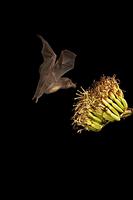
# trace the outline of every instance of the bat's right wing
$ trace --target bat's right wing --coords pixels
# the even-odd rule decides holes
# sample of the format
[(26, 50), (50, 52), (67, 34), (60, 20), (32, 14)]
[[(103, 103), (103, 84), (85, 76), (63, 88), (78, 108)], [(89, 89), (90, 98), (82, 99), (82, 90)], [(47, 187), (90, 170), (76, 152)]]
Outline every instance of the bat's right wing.
[(56, 59), (56, 55), (48, 43), (41, 35), (36, 35), (41, 39), (43, 46), (41, 51), (44, 61), (41, 65), (39, 70), (40, 74), (40, 75), (44, 75), (41, 73), (45, 73), (48, 74), (49, 70), (53, 69), (52, 68), (55, 64)]
[(55, 77), (57, 78), (55, 79), (58, 79), (70, 70), (72, 70), (74, 67), (75, 60), (76, 56), (76, 54), (68, 50), (63, 50), (60, 55), (60, 56), (55, 65), (53, 69)]

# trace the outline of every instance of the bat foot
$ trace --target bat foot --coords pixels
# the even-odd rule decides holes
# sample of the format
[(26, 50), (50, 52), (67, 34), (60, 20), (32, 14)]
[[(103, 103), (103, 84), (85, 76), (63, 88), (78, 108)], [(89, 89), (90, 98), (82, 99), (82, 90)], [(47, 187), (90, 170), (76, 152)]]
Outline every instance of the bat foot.
[(35, 97), (35, 95), (32, 99), (36, 104), (38, 101), (38, 97)]

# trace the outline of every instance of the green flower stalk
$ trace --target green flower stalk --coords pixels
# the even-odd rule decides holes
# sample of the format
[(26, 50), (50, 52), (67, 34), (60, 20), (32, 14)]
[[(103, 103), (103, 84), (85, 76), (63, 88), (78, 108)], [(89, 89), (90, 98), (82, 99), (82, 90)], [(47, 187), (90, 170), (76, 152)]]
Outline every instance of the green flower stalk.
[(110, 122), (119, 121), (123, 118), (125, 118), (133, 114), (133, 110), (132, 108), (128, 108), (128, 105), (124, 97), (123, 91), (120, 89), (119, 84), (119, 80), (117, 80), (115, 75), (112, 77), (106, 76), (102, 76), (99, 81), (93, 83), (91, 87), (87, 90), (84, 90), (81, 86), (81, 91), (77, 90), (79, 91), (75, 94), (78, 96), (74, 99), (78, 101), (74, 105), (74, 114), (72, 118), (73, 122), (73, 126), (78, 129), (78, 132), (80, 132), (85, 129), (85, 130), (98, 132), (99, 131), (107, 124)]

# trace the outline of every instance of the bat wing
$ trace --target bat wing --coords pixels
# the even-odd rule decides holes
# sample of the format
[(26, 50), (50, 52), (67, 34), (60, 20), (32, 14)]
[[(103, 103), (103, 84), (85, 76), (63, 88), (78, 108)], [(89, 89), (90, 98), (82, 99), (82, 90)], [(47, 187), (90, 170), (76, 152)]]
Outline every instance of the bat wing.
[(39, 98), (45, 93), (46, 88), (45, 83), (42, 83), (41, 80), (39, 80), (35, 93), (32, 99), (33, 101), (34, 99), (37, 104)]
[(33, 97), (33, 99), (36, 99), (36, 103), (40, 97), (47, 91), (47, 89), (55, 80), (54, 74), (52, 73), (52, 69), (55, 65), (56, 57), (56, 55), (48, 43), (42, 36), (38, 35), (38, 36), (41, 40), (43, 44), (43, 46), (41, 51), (44, 61), (40, 66), (39, 70), (40, 76), (37, 87), (35, 93)]
[(53, 69), (55, 77), (57, 78), (55, 79), (58, 79), (70, 70), (72, 70), (74, 67), (75, 60), (76, 56), (76, 54), (68, 50), (63, 50), (60, 55), (60, 56), (55, 65)]
[(55, 64), (56, 59), (56, 55), (49, 44), (41, 35), (36, 35), (41, 39), (43, 46), (41, 52), (44, 60), (42, 64), (41, 63), (39, 70), (41, 76), (42, 74), (43, 73), (49, 74), (47, 73), (52, 69)]

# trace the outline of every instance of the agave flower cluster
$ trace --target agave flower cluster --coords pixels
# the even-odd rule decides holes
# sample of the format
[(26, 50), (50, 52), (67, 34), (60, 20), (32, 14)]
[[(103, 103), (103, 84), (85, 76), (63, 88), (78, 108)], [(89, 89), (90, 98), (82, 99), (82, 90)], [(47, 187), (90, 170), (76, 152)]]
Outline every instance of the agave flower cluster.
[(81, 86), (81, 91), (78, 90), (77, 97), (75, 98), (77, 102), (74, 105), (74, 116), (72, 117), (74, 128), (77, 128), (79, 133), (80, 132), (84, 129), (93, 131), (97, 132), (101, 130), (104, 126), (110, 122), (119, 121), (123, 118), (124, 118), (132, 114), (133, 114), (133, 109), (129, 109), (122, 90), (120, 89), (119, 84), (119, 80), (117, 80), (115, 75), (112, 77), (106, 76), (102, 76), (99, 81), (93, 83), (91, 87), (87, 90), (84, 90)]

